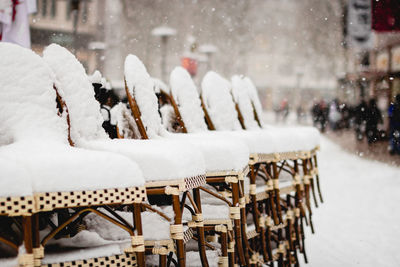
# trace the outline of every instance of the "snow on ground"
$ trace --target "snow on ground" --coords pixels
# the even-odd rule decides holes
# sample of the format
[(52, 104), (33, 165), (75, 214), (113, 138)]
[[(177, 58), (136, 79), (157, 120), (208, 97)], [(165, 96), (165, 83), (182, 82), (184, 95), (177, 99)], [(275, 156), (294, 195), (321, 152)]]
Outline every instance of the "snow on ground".
[(306, 245), (309, 261), (308, 266), (399, 266), (400, 262), (400, 223), (400, 211), (398, 207), (400, 200), (400, 168), (391, 167), (383, 163), (367, 160), (345, 152), (337, 145), (322, 137), (321, 148), (319, 155), (319, 169), (324, 202), (319, 208), (314, 209), (314, 215), (313, 220), (316, 232), (313, 236), (307, 227)]

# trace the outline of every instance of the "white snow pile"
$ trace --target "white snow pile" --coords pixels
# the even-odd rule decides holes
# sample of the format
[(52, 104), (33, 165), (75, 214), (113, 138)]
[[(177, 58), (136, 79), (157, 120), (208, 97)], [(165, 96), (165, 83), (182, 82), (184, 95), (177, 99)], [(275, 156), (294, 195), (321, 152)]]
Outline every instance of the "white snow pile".
[(7, 144), (28, 138), (38, 140), (55, 140), (66, 143), (67, 141), (67, 126), (66, 121), (61, 119), (57, 116), (56, 101), (56, 93), (53, 87), (55, 81), (55, 77), (53, 73), (41, 58), (32, 51), (10, 43), (0, 43), (0, 79), (1, 83), (0, 94), (0, 145)]
[[(97, 233), (102, 239), (109, 241), (126, 241), (130, 239), (130, 236), (128, 232), (119, 227), (118, 227), (105, 219), (93, 213), (91, 213), (84, 218), (84, 222), (86, 226), (88, 231)], [(170, 223), (165, 219), (156, 213), (150, 211), (146, 211), (141, 213), (142, 221), (143, 233), (146, 240), (166, 240), (170, 239)], [(125, 212), (117, 211), (117, 214), (132, 225), (133, 225), (133, 216), (131, 212)], [(109, 213), (102, 209), (100, 210), (112, 217)], [(152, 207), (158, 210), (160, 209), (157, 207)]]
[(262, 119), (260, 117), (262, 113), (262, 105), (259, 98), (257, 90), (254, 84), (250, 78), (248, 77), (244, 77), (244, 81), (247, 85), (249, 96), (251, 100), (258, 115), (260, 120)]
[[(136, 164), (127, 158), (117, 154), (94, 151), (72, 147), (62, 144), (50, 141), (44, 142), (32, 142), (28, 141), (15, 143), (11, 145), (4, 146), (0, 146), (0, 154), (15, 162), (26, 169), (32, 178), (32, 190), (35, 192), (56, 192), (121, 188), (143, 185), (144, 181), (142, 176), (142, 172)], [(10, 185), (9, 190), (15, 187)], [(22, 190), (22, 188), (18, 188), (15, 190)]]
[[(101, 140), (88, 142), (85, 145), (86, 148), (113, 152), (126, 156), (133, 160), (140, 166), (146, 181), (155, 181), (176, 180), (194, 176), (200, 175), (205, 173), (204, 159), (194, 146), (186, 143), (163, 139), (143, 140), (114, 139), (105, 141)], [(124, 168), (126, 173), (127, 168)]]
[[(81, 65), (76, 58), (65, 49), (63, 47), (60, 53), (66, 57), (63, 61), (74, 67), (75, 71), (71, 71), (71, 75), (66, 75), (62, 71), (57, 75), (64, 85), (65, 89), (65, 97), (70, 113), (74, 112), (74, 118), (71, 117), (71, 129), (75, 128), (82, 129), (79, 133), (82, 140), (79, 140), (78, 145), (90, 149), (117, 153), (128, 157), (138, 163), (147, 181), (153, 181), (174, 179), (181, 179), (192, 176), (196, 176), (204, 173), (204, 161), (199, 153), (192, 153), (195, 148), (182, 143), (172, 142), (157, 142), (157, 140), (134, 140), (118, 139), (110, 140), (107, 136), (103, 135), (104, 131), (100, 131), (101, 135), (93, 136), (96, 132), (87, 127), (93, 127), (97, 128), (102, 127), (97, 122), (100, 115), (99, 106), (91, 90), (85, 86), (70, 87), (69, 84), (73, 84), (75, 80), (88, 80)], [(146, 90), (138, 90), (144, 97), (152, 95), (155, 99), (156, 97), (152, 87), (143, 87), (146, 80), (146, 75), (138, 84), (138, 88)], [(133, 171), (126, 172), (129, 168), (120, 167), (125, 171), (125, 177), (131, 178), (133, 183), (143, 184), (144, 182), (141, 175)], [(154, 115), (159, 116), (156, 106)], [(55, 49), (60, 50), (60, 46), (53, 46)], [(147, 79), (152, 84), (148, 74)], [(142, 107), (140, 105), (142, 114), (144, 114)], [(83, 126), (82, 122), (88, 123)], [(137, 167), (132, 168), (136, 171)]]
[(111, 116), (112, 124), (118, 126), (119, 134), (124, 138), (132, 139), (140, 137), (140, 134), (133, 116), (131, 110), (127, 107), (128, 106), (124, 103), (121, 102), (116, 105), (110, 110)]
[(54, 72), (60, 84), (59, 86), (65, 93), (64, 99), (69, 109), (71, 124), (75, 125), (71, 129), (71, 138), (76, 142), (80, 142), (81, 138), (87, 140), (101, 138), (106, 138), (106, 134), (102, 127), (103, 119), (99, 111), (101, 107), (94, 97), (94, 89), (87, 76), (84, 68), (80, 62), (67, 49), (56, 44), (51, 44), (43, 51), (43, 58)]
[(250, 96), (251, 89), (247, 88), (249, 87), (248, 80), (242, 76), (236, 75), (231, 78), (232, 84), (232, 94), (235, 101), (238, 105), (242, 115), (246, 129), (259, 129), (259, 125), (255, 119), (253, 105)]
[(161, 93), (159, 92), (163, 91), (168, 94), (170, 93), (170, 90), (168, 86), (164, 82), (157, 78), (153, 77), (150, 78), (152, 79), (154, 86), (154, 91), (157, 93)]
[(125, 74), (125, 77), (128, 89), (131, 94), (136, 100), (140, 109), (142, 121), (146, 129), (149, 138), (153, 138), (160, 134), (163, 130), (160, 117), (158, 111), (158, 101), (153, 88), (154, 84), (145, 67), (143, 63), (134, 55), (131, 54), (126, 57), (124, 70)]
[(105, 80), (102, 76), (101, 72), (97, 70), (95, 70), (93, 74), (88, 77), (90, 82), (92, 83), (96, 83), (101, 84), (104, 88), (105, 84)]
[[(2, 55), (6, 60), (0, 63), (1, 69), (14, 74), (14, 79), (9, 80), (4, 77), (6, 82), (0, 91), (2, 95), (1, 100), (2, 115), (7, 114), (10, 121), (0, 122), (1, 126), (10, 126), (3, 131), (8, 134), (11, 128), (10, 140), (1, 139), (3, 144), (11, 141), (15, 141), (11, 144), (0, 146), (0, 154), (4, 157), (25, 168), (32, 178), (31, 189), (35, 192), (44, 192), (86, 190), (94, 190), (104, 188), (117, 188), (137, 185), (137, 181), (143, 184), (141, 172), (137, 166), (126, 158), (112, 154), (83, 150), (69, 146), (67, 139), (67, 124), (65, 118), (61, 118), (57, 115), (55, 90), (53, 88), (54, 75), (43, 60), (31, 51), (21, 47), (2, 43), (0, 53), (7, 51), (8, 55)], [(11, 185), (6, 186), (10, 194), (21, 194), (23, 189)], [(128, 175), (123, 171), (123, 167), (134, 168)], [(18, 180), (20, 176), (16, 171), (11, 177), (15, 176)], [(131, 175), (136, 175), (138, 180), (134, 182)], [(8, 178), (6, 182), (11, 183), (16, 182)], [(3, 67), (3, 62), (8, 63), (7, 67)], [(11, 192), (11, 188), (17, 190), (19, 192)], [(32, 121), (26, 121), (27, 117)], [(5, 89), (16, 89), (9, 91)], [(29, 65), (29, 69), (24, 67)], [(13, 105), (16, 101), (18, 105)]]
[(0, 150), (1, 154), (0, 155), (0, 197), (5, 198), (5, 197), (22, 196), (33, 196), (32, 187), (31, 176), (27, 169), (20, 165), (15, 161), (7, 159), (7, 155)]
[(201, 106), (201, 102), (199, 96), (196, 86), (187, 70), (181, 67), (177, 67), (171, 72), (170, 77), (171, 93), (175, 100), (180, 112), (181, 116), (186, 128), (189, 133), (198, 132), (207, 130), (207, 126), (204, 119), (204, 113)]
[(312, 235), (306, 232), (306, 247), (310, 266), (398, 266), (400, 261), (399, 247), (400, 233), (399, 223), (400, 219), (400, 214), (398, 206), (400, 202), (400, 196), (398, 192), (400, 187), (400, 168), (361, 158), (344, 151), (340, 147), (323, 137), (321, 151), (319, 155), (319, 166), (322, 190), (324, 198), (324, 202), (319, 208), (315, 209), (313, 218), (316, 234)]
[(209, 71), (204, 77), (202, 81), (202, 95), (204, 103), (214, 125), (217, 130), (237, 130), (242, 129), (238, 119), (238, 115), (234, 104), (232, 100), (232, 96), (230, 92), (231, 86), (229, 82), (221, 76), (215, 72)]

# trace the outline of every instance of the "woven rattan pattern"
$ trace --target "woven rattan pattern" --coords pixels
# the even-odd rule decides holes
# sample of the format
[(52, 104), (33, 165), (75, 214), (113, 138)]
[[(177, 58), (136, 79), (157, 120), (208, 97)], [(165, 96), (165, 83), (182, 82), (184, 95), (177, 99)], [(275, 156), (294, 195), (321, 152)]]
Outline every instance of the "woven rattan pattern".
[(204, 175), (200, 175), (192, 177), (189, 178), (185, 178), (185, 188), (186, 190), (190, 190), (206, 184), (206, 176)]
[(34, 200), (33, 196), (17, 196), (19, 197), (14, 197), (0, 198), (0, 215), (16, 216), (27, 215), (31, 214), (35, 212)]
[(146, 191), (144, 187), (129, 187), (131, 188), (111, 189), (107, 189), (84, 191), (59, 192), (35, 194), (36, 211), (49, 211), (57, 208), (61, 208), (99, 205), (124, 203), (125, 204), (146, 202)]
[(136, 259), (134, 254), (126, 254), (125, 252), (125, 254), (106, 257), (94, 258), (85, 260), (81, 260), (59, 263), (42, 265), (42, 267), (91, 267), (95, 266), (114, 267), (137, 266)]

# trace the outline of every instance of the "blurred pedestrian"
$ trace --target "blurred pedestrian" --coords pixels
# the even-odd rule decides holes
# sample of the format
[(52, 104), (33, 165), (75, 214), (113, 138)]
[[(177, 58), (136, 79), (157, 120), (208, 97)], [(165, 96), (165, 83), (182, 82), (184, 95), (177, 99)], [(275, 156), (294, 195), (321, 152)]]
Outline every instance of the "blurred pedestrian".
[(328, 109), (325, 101), (322, 99), (320, 102), (313, 106), (312, 112), (314, 117), (314, 126), (318, 128), (322, 132), (324, 132), (326, 128), (327, 123)]
[(282, 117), (282, 121), (285, 122), (286, 122), (287, 118), (289, 114), (289, 106), (288, 101), (286, 98), (282, 100), (280, 108), (280, 112)]
[(329, 105), (329, 113), (328, 117), (331, 129), (335, 131), (338, 129), (338, 126), (342, 116), (339, 110), (339, 108), (338, 99), (334, 99)]
[(342, 117), (341, 124), (341, 128), (349, 129), (350, 127), (351, 114), (351, 110), (348, 104), (344, 102), (340, 105), (340, 112)]
[(379, 123), (383, 123), (381, 111), (379, 109), (376, 102), (376, 99), (372, 98), (373, 99), (370, 99), (366, 114), (366, 134), (368, 142), (368, 144), (370, 144), (377, 141), (379, 136), (378, 125)]
[(363, 138), (365, 133), (366, 125), (367, 108), (368, 108), (366, 101), (363, 99), (360, 103), (355, 109), (354, 113), (355, 119), (355, 128), (356, 136), (357, 140), (361, 141)]
[(391, 154), (395, 154), (396, 153), (400, 154), (400, 94), (397, 94), (395, 98), (395, 102), (390, 105), (388, 114), (389, 116), (390, 131), (389, 136), (389, 150)]

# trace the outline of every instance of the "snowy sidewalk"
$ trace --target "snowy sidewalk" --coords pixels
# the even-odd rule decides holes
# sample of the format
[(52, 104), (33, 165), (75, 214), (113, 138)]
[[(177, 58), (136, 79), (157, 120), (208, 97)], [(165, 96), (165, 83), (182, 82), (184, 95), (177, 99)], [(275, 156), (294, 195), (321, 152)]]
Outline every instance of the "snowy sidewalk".
[(337, 145), (333, 143), (323, 136), (321, 142), (321, 150), (319, 154), (319, 166), (322, 191), (325, 202), (318, 208), (314, 208), (314, 215), (313, 219), (316, 231), (315, 236), (311, 234), (308, 227), (306, 235), (306, 246), (309, 262), (308, 266), (400, 266), (400, 168), (392, 167), (385, 164), (364, 159), (344, 151)]

